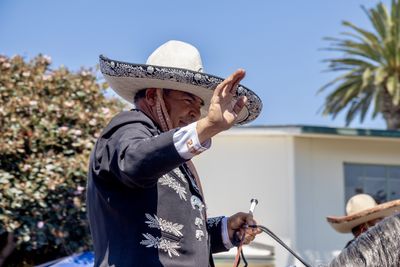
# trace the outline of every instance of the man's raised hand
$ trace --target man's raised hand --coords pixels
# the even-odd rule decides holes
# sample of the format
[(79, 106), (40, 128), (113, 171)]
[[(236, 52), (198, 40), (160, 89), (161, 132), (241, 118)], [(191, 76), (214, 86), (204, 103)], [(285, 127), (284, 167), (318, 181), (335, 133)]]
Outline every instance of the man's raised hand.
[(201, 143), (220, 132), (228, 129), (233, 126), (238, 115), (243, 108), (248, 99), (244, 96), (235, 99), (237, 89), (240, 82), (245, 76), (245, 71), (240, 68), (218, 85), (214, 91), (210, 104), (208, 113), (206, 117), (198, 121), (197, 126), (197, 132)]

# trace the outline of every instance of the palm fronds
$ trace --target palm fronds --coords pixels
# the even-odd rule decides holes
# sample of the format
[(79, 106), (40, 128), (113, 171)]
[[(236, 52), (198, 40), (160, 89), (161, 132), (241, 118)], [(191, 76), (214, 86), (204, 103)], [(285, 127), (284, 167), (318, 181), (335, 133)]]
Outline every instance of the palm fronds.
[[(373, 106), (373, 117), (380, 113), (387, 113), (385, 117), (389, 114), (400, 117), (400, 114), (387, 109), (400, 110), (400, 8), (400, 0), (393, 0), (390, 13), (385, 5), (380, 3), (374, 8), (369, 9), (363, 8), (371, 23), (373, 29), (365, 30), (345, 20), (342, 25), (347, 29), (339, 38), (325, 38), (331, 43), (327, 50), (343, 53), (342, 56), (325, 60), (328, 64), (328, 71), (341, 72), (339, 76), (322, 87), (319, 91), (324, 91), (329, 88), (333, 88), (326, 98), (324, 106), (323, 114), (330, 115), (334, 118), (343, 110), (347, 110), (346, 119), (346, 126), (358, 115), (362, 123), (371, 105)], [(382, 103), (383, 99), (389, 99), (384, 95), (390, 98), (392, 103)]]

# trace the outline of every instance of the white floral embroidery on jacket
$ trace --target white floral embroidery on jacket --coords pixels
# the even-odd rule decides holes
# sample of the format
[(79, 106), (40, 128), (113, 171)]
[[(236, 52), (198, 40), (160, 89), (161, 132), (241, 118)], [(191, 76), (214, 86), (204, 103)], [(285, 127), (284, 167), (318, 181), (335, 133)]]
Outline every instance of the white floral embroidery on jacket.
[(165, 174), (158, 180), (161, 185), (166, 185), (171, 188), (179, 195), (180, 199), (187, 200), (186, 195), (187, 193), (184, 187), (180, 185), (180, 183), (174, 179), (174, 178), (167, 174)]
[(201, 227), (203, 224), (203, 220), (201, 218), (197, 217), (195, 219), (195, 224), (198, 228), (202, 228)]
[(222, 217), (211, 217), (213, 218), (209, 218), (207, 219), (207, 223), (210, 227), (214, 226), (217, 226), (220, 222), (222, 219)]
[(186, 178), (182, 172), (179, 168), (175, 168), (173, 171), (183, 182), (187, 183), (187, 179)]
[(161, 218), (162, 217), (158, 217), (155, 214), (153, 218), (150, 214), (146, 213), (145, 215), (148, 220), (144, 222), (151, 228), (156, 228), (166, 232), (171, 233), (178, 237), (182, 237), (183, 235), (181, 231), (184, 226), (182, 224), (174, 223), (173, 223)]
[(203, 240), (202, 239), (203, 236), (204, 238), (204, 232), (201, 230), (196, 230), (196, 239), (199, 241)]
[(152, 235), (147, 233), (142, 235), (147, 239), (141, 241), (140, 244), (141, 244), (149, 248), (153, 247), (168, 253), (168, 254), (171, 259), (173, 255), (176, 256), (180, 256), (177, 250), (179, 247), (180, 249), (179, 243), (167, 240), (167, 239), (152, 236)]
[(201, 200), (196, 196), (193, 195), (191, 198), (191, 204), (193, 209), (195, 209), (199, 210), (201, 218), (203, 218), (203, 209), (205, 206)]

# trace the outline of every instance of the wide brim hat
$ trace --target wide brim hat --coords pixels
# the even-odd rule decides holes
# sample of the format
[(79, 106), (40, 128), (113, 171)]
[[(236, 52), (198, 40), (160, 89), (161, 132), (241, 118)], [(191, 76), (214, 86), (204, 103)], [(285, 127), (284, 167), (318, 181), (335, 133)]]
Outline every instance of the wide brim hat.
[(384, 203), (377, 205), (376, 204), (372, 207), (356, 212), (350, 214), (346, 216), (329, 216), (326, 218), (329, 224), (337, 231), (341, 233), (350, 233), (354, 227), (367, 222), (375, 219), (387, 217), (400, 212), (400, 198), (399, 200), (395, 200)]
[[(102, 55), (100, 57), (100, 69), (110, 87), (120, 96), (128, 102), (133, 103), (135, 94), (143, 89), (150, 88), (159, 88), (177, 90), (187, 92), (197, 96), (203, 100), (204, 104), (201, 110), (202, 118), (207, 114), (211, 99), (214, 90), (224, 79), (216, 76), (204, 73), (199, 52), (194, 46), (180, 41), (169, 41), (158, 48), (152, 53), (145, 64), (141, 64), (131, 63), (110, 59)], [(241, 96), (247, 96), (247, 103), (237, 117), (235, 124), (245, 124), (250, 122), (258, 117), (262, 109), (262, 101), (255, 93), (246, 87), (240, 84), (237, 89), (236, 99)]]

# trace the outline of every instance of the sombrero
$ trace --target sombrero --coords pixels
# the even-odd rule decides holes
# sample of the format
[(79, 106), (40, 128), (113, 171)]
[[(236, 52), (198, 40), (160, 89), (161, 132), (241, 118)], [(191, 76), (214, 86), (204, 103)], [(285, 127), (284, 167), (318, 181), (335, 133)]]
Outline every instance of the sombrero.
[(387, 217), (399, 212), (400, 212), (400, 199), (384, 203), (378, 205), (372, 197), (366, 194), (359, 194), (352, 197), (347, 203), (346, 207), (346, 211), (347, 215), (338, 217), (330, 216), (326, 218), (329, 224), (337, 231), (341, 233), (347, 233), (351, 232), (353, 228), (361, 224), (375, 219)]
[[(110, 87), (121, 97), (131, 103), (133, 103), (135, 94), (142, 89), (149, 88), (162, 88), (183, 91), (193, 94), (199, 97), (204, 101), (204, 105), (201, 111), (203, 117), (207, 114), (213, 91), (224, 79), (216, 76), (204, 73), (201, 59), (198, 50), (192, 45), (179, 41), (172, 40), (158, 47), (149, 57), (146, 64), (138, 64), (119, 61), (100, 56), (100, 69)], [(237, 91), (237, 97), (246, 96), (248, 101), (246, 105), (238, 115), (235, 124), (245, 124), (250, 122), (257, 118), (262, 109), (262, 103), (259, 97), (252, 91), (243, 85), (239, 85)]]

